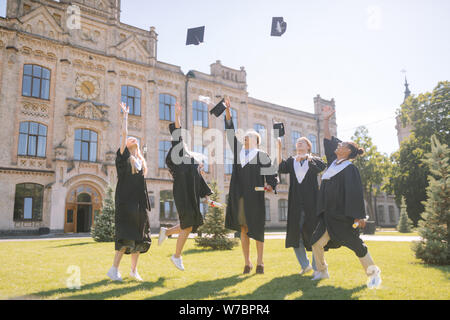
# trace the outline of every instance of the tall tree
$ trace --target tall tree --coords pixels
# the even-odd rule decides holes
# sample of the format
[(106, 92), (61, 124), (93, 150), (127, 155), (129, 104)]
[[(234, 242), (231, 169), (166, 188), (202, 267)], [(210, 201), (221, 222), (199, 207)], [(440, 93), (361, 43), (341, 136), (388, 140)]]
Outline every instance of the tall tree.
[(94, 225), (91, 230), (91, 235), (95, 241), (100, 242), (110, 242), (114, 241), (115, 231), (115, 210), (114, 195), (114, 191), (111, 186), (108, 186), (106, 192), (106, 196), (103, 202), (103, 205), (101, 213), (95, 217)]
[(425, 211), (423, 215), (423, 220), (419, 224), (419, 233), (423, 239), (419, 242), (413, 244), (413, 249), (416, 253), (416, 257), (421, 259), (428, 263), (437, 264), (450, 264), (450, 250), (449, 246), (450, 236), (449, 232), (450, 222), (450, 190), (449, 186), (450, 180), (450, 150), (446, 144), (441, 144), (433, 134), (432, 141), (431, 153), (427, 154), (425, 161), (430, 168), (431, 173), (428, 178), (429, 180), (429, 185), (427, 189), (427, 200), (425, 203)]
[(359, 170), (364, 190), (364, 196), (367, 203), (369, 219), (375, 221), (376, 217), (374, 206), (374, 199), (380, 190), (380, 187), (388, 170), (389, 163), (389, 159), (386, 155), (379, 152), (373, 142), (366, 127), (362, 126), (357, 128), (351, 139), (359, 145), (365, 151), (363, 155), (356, 158), (353, 163)]
[(389, 183), (386, 186), (384, 190), (394, 194), (398, 205), (400, 205), (401, 197), (405, 197), (408, 215), (416, 226), (420, 219), (421, 215), (424, 210), (423, 201), (427, 199), (426, 190), (428, 183), (427, 178), (430, 172), (428, 167), (423, 162), (425, 154), (431, 151), (430, 137), (434, 134), (441, 141), (446, 144), (450, 144), (450, 81), (441, 81), (434, 89), (431, 93), (426, 93), (420, 94), (416, 97), (412, 96), (408, 97), (401, 106), (398, 114), (404, 125), (411, 124), (413, 129), (411, 135), (401, 143), (399, 151), (393, 154), (391, 158), (393, 165), (390, 175)]

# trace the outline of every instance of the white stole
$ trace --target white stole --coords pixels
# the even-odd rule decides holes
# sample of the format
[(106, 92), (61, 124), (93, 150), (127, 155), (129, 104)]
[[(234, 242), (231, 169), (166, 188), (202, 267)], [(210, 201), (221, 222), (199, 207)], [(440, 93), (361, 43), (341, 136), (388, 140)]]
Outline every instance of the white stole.
[(303, 165), (293, 157), (294, 164), (293, 162), (294, 169), (297, 179), (298, 183), (301, 184), (305, 176), (309, 169), (309, 161), (306, 159), (304, 160)]
[(247, 157), (245, 154), (245, 148), (242, 148), (240, 152), (240, 162), (242, 167), (243, 167), (251, 161), (257, 154), (260, 150), (255, 148), (253, 149), (249, 149), (249, 152)]
[(339, 164), (337, 164), (337, 160), (334, 160), (332, 164), (330, 166), (325, 172), (322, 177), (322, 180), (326, 180), (331, 178), (351, 164), (352, 163), (348, 160), (345, 160)]

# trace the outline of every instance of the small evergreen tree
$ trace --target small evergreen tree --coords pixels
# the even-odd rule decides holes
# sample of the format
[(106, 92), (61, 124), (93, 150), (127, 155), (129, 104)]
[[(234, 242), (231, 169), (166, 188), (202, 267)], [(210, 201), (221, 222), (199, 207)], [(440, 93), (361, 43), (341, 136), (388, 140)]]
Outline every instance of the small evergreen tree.
[(413, 224), (411, 220), (409, 218), (407, 213), (407, 209), (404, 197), (402, 197), (402, 201), (401, 206), (399, 221), (397, 226), (397, 230), (401, 233), (407, 233), (411, 232), (412, 224)]
[(424, 201), (425, 211), (423, 215), (423, 221), (419, 221), (419, 233), (422, 238), (422, 240), (413, 244), (413, 249), (417, 257), (427, 263), (441, 265), (450, 265), (449, 238), (450, 210), (450, 193), (449, 184), (450, 180), (449, 171), (449, 162), (450, 150), (446, 144), (441, 144), (433, 134), (431, 141), (431, 153), (427, 154), (427, 159), (423, 161), (428, 164), (431, 173), (428, 178), (429, 184), (427, 191), (427, 201)]
[(114, 190), (108, 185), (106, 197), (103, 202), (102, 212), (95, 217), (94, 225), (91, 230), (91, 235), (95, 241), (100, 242), (110, 242), (114, 241), (115, 231), (115, 213)]
[[(201, 235), (195, 239), (196, 245), (205, 248), (211, 248), (215, 250), (231, 250), (237, 243), (236, 239), (227, 237), (230, 231), (224, 227), (225, 218), (224, 213), (224, 208), (214, 207), (209, 206), (205, 218), (204, 223), (198, 230)], [(220, 201), (218, 188), (216, 183), (214, 181), (210, 186), (213, 193), (209, 198), (213, 201), (218, 202)]]

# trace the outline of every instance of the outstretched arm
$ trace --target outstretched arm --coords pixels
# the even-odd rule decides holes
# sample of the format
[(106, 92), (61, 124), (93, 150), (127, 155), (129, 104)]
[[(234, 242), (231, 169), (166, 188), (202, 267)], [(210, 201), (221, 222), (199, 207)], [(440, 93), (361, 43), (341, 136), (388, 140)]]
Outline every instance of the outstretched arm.
[(125, 103), (122, 102), (121, 104), (121, 108), (123, 112), (122, 117), (123, 115), (122, 122), (121, 142), (120, 151), (120, 152), (122, 155), (124, 151), (126, 146), (128, 134), (127, 123), (129, 110), (129, 106), (128, 108)]
[(322, 109), (324, 116), (324, 138), (330, 140), (331, 140), (331, 136), (329, 124), (329, 120), (333, 115), (335, 112), (335, 110), (330, 106), (326, 106)]

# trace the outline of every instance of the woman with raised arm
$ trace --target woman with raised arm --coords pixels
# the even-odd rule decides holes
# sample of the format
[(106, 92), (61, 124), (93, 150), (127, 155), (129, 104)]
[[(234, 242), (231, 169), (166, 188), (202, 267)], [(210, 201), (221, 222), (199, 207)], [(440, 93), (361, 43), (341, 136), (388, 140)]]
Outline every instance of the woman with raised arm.
[(279, 168), (278, 172), (281, 174), (289, 174), (290, 178), (288, 201), (287, 231), (285, 245), (286, 248), (292, 247), (294, 251), (302, 269), (300, 274), (305, 274), (313, 270), (316, 271), (315, 259), (313, 255), (311, 266), (305, 250), (311, 251), (311, 238), (314, 230), (317, 225), (316, 207), (318, 191), (318, 174), (325, 169), (326, 165), (321, 158), (312, 156), (311, 151), (312, 143), (305, 137), (299, 137), (296, 142), (296, 154), (283, 161), (281, 150), (281, 139), (278, 137), (278, 156)]
[(318, 225), (312, 236), (312, 248), (318, 270), (314, 275), (314, 280), (329, 278), (328, 269), (324, 257), (324, 247), (333, 248), (344, 246), (352, 250), (359, 259), (369, 278), (368, 287), (377, 286), (381, 281), (380, 270), (374, 263), (365, 244), (360, 237), (358, 226), (364, 229), (366, 216), (363, 195), (363, 189), (359, 172), (350, 160), (365, 152), (355, 142), (342, 142), (335, 137), (330, 136), (329, 121), (335, 111), (327, 105), (323, 110), (324, 118), (324, 146), (328, 168), (322, 177), (317, 206), (317, 213), (319, 217)]
[(123, 254), (131, 254), (131, 269), (130, 276), (138, 281), (142, 281), (137, 269), (139, 254), (147, 252), (151, 244), (149, 218), (146, 210), (151, 211), (145, 179), (147, 168), (146, 162), (140, 151), (137, 139), (132, 137), (128, 137), (127, 124), (129, 109), (124, 103), (121, 104), (122, 114), (122, 121), (121, 144), (117, 152), (115, 161), (118, 180), (115, 193), (115, 254), (113, 265), (110, 269), (107, 274), (113, 281), (123, 281), (118, 268)]
[(169, 235), (178, 234), (176, 246), (175, 254), (171, 256), (171, 260), (178, 269), (185, 271), (181, 254), (186, 241), (191, 232), (196, 232), (198, 227), (203, 224), (203, 218), (200, 209), (200, 198), (206, 198), (213, 193), (201, 175), (202, 165), (191, 155), (194, 153), (188, 152), (186, 144), (182, 141), (181, 132), (181, 106), (176, 102), (175, 111), (175, 123), (170, 123), (169, 129), (172, 136), (172, 146), (167, 155), (166, 162), (168, 168), (173, 178), (173, 194), (177, 210), (179, 217), (180, 223), (169, 229), (163, 227), (160, 229), (159, 242), (159, 246)]
[(235, 135), (235, 130), (231, 116), (229, 99), (225, 99), (226, 111), (226, 129), (228, 142), (234, 155), (233, 167), (226, 210), (225, 225), (226, 228), (240, 232), (241, 241), (245, 265), (244, 270), (244, 274), (250, 273), (252, 266), (250, 259), (250, 238), (256, 239), (257, 255), (257, 262), (256, 273), (260, 274), (264, 273), (263, 255), (264, 241), (265, 213), (265, 198), (264, 191), (272, 192), (276, 187), (278, 182), (276, 173), (277, 167), (273, 168), (270, 158), (265, 152), (259, 149), (261, 138), (259, 134), (253, 130), (248, 130), (244, 138), (244, 144), (239, 143)]

